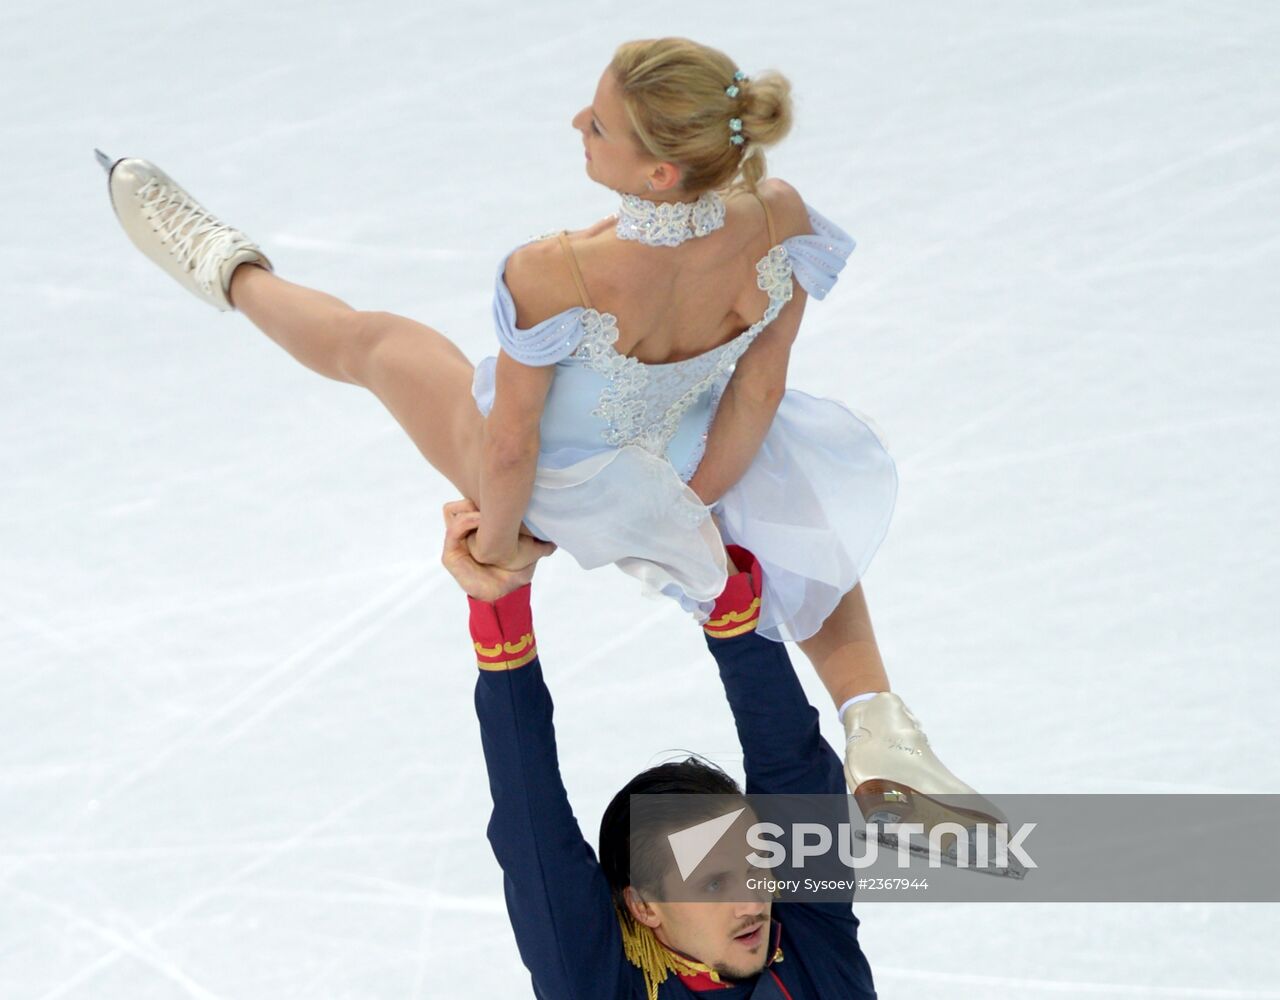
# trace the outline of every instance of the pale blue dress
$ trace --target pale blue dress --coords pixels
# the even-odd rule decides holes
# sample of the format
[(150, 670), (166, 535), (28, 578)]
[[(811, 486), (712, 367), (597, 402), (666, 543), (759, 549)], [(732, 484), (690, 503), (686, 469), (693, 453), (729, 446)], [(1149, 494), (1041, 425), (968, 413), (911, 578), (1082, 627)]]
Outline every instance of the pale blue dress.
[[(526, 365), (556, 367), (541, 422), (538, 468), (525, 522), (533, 532), (571, 554), (586, 570), (612, 563), (640, 580), (646, 592), (666, 594), (703, 620), (727, 580), (722, 540), (747, 547), (761, 561), (765, 584), (758, 632), (774, 640), (796, 641), (810, 637), (863, 574), (887, 530), (897, 493), (896, 465), (868, 422), (838, 402), (787, 390), (761, 448), (744, 476), (710, 509), (686, 486), (702, 458), (711, 421), (737, 360), (791, 298), (795, 280), (816, 300), (828, 294), (855, 243), (847, 234), (810, 207), (812, 234), (790, 237), (774, 247), (756, 264), (757, 282), (770, 301), (761, 319), (733, 340), (693, 358), (666, 364), (646, 364), (616, 352), (617, 318), (590, 308), (574, 307), (529, 329), (516, 328), (514, 301), (504, 282), (506, 259), (498, 267), (494, 305), (495, 326), (502, 351)], [(493, 406), (495, 357), (478, 365), (472, 392), (483, 415)]]

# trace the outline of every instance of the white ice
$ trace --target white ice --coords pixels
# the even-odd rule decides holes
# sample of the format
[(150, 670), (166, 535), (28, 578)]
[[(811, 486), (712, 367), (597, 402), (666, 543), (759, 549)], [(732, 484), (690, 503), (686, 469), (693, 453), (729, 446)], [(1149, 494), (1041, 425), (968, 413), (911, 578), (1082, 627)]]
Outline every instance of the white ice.
[[(772, 168), (860, 241), (836, 293), (810, 310), (794, 356), (792, 384), (873, 415), (901, 466), (900, 509), (865, 585), (890, 674), (954, 770), (987, 792), (1280, 792), (1277, 511), (1280, 500), (1280, 7), (1256, 2), (675, 3), (99, 3), (56, 0), (0, 8), (0, 301), (0, 997), (16, 999), (530, 997), (483, 832), (488, 810), (462, 598), (438, 565), (440, 505), (452, 494), (371, 396), (303, 370), (241, 318), (203, 307), (134, 252), (115, 223), (92, 148), (155, 159), (220, 215), (259, 238), (286, 277), (443, 328), (476, 360), (493, 350), (488, 308), (496, 259), (525, 236), (607, 215), (613, 199), (582, 176), (580, 143), (567, 124), (621, 39), (683, 33), (726, 48), (748, 72), (775, 65), (793, 78), (799, 119)], [(883, 997), (1280, 997), (1280, 906), (862, 906), (863, 935)], [(698, 630), (672, 606), (641, 600), (627, 577), (553, 559), (534, 585), (540, 645), (557, 706), (564, 775), (588, 836), (616, 787), (673, 748), (699, 749), (740, 770), (730, 719)], [(839, 731), (810, 668), (796, 661), (833, 741)]]

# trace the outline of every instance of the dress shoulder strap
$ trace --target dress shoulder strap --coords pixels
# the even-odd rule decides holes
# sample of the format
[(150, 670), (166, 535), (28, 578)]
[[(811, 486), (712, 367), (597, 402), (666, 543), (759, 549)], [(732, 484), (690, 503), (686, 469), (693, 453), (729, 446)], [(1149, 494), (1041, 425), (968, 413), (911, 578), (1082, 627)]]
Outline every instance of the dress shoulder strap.
[(565, 231), (561, 231), (558, 235), (558, 240), (568, 262), (574, 282), (579, 293), (583, 306), (588, 309), (592, 308), (579, 266)]
[(766, 220), (770, 242), (770, 248), (776, 246), (778, 242), (774, 222), (769, 208), (763, 197), (757, 192), (753, 191), (752, 193), (759, 202), (764, 212)]

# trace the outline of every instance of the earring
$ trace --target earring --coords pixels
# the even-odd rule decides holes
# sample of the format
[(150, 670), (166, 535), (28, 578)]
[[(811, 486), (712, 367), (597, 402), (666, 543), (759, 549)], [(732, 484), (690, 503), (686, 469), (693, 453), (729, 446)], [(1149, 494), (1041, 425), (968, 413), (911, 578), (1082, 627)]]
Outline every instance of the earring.
[(653, 186), (652, 181), (646, 181), (646, 188), (649, 192), (654, 190)]

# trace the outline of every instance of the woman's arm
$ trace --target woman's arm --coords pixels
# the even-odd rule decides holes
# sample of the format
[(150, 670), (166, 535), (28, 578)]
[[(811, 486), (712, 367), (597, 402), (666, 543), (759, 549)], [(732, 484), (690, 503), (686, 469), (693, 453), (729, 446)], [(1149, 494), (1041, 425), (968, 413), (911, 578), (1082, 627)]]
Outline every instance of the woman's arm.
[(750, 465), (770, 427), (782, 394), (780, 390), (764, 390), (754, 395), (731, 379), (722, 396), (709, 432), (704, 456), (688, 485), (707, 506), (713, 505), (740, 479)]
[(708, 506), (718, 501), (745, 473), (763, 442), (785, 390), (790, 353), (803, 315), (805, 294), (797, 287), (795, 295), (775, 320), (742, 355), (721, 398), (710, 427), (704, 456), (688, 485)]
[(494, 404), (484, 426), (478, 505), (485, 515), (470, 547), (473, 555), (480, 562), (499, 565), (515, 562), (521, 523), (532, 492), (540, 443), (539, 426), (543, 408), (554, 374), (553, 366), (535, 367), (521, 364), (500, 351), (496, 365)]
[[(493, 404), (484, 426), (478, 503), (485, 516), (478, 532), (470, 538), (469, 549), (479, 562), (515, 565), (521, 522), (532, 492), (539, 450), (541, 416), (554, 375), (554, 366), (522, 364), (504, 350), (497, 355)], [(544, 241), (523, 246), (508, 257), (502, 278), (516, 311), (511, 320), (516, 330), (528, 330), (572, 305), (576, 293), (555, 241)]]
[[(804, 289), (796, 282), (792, 298), (739, 360), (713, 417), (703, 458), (689, 485), (708, 506), (718, 501), (746, 472), (765, 438), (785, 390), (790, 351), (798, 333), (808, 297)], [(803, 201), (793, 187), (772, 178), (761, 185), (760, 194), (768, 204), (780, 239), (809, 232), (809, 218)]]

